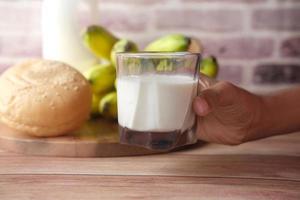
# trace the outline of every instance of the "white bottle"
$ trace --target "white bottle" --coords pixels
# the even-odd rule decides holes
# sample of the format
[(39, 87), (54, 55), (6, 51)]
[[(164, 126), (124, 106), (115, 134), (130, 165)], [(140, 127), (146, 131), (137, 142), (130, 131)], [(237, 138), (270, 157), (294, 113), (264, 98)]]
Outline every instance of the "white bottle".
[[(96, 57), (91, 54), (84, 46), (80, 33), (79, 27), (76, 15), (78, 6), (79, 4), (79, 0), (44, 0), (43, 4), (42, 15), (42, 31), (43, 53), (43, 57), (46, 59), (56, 60), (64, 62), (69, 64), (78, 70), (82, 72), (86, 71), (90, 67), (97, 63)], [(89, 3), (91, 7), (95, 8), (95, 0), (86, 0), (83, 2)], [(91, 12), (95, 12), (98, 10), (91, 9)], [(94, 18), (96, 15), (95, 13), (91, 13)]]

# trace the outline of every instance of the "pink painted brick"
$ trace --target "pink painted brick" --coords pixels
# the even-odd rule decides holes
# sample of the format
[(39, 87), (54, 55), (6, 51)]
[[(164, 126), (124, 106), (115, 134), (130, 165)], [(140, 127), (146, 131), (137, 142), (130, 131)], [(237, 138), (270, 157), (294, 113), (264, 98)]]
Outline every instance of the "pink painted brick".
[(299, 3), (299, 0), (276, 0), (276, 2), (281, 3), (292, 2), (295, 3), (293, 2), (297, 3), (295, 2)]
[(273, 53), (274, 43), (272, 39), (266, 38), (259, 38), (243, 37), (238, 38), (222, 39), (207, 39), (203, 38), (202, 41), (205, 49), (205, 53), (214, 55), (218, 57), (229, 59), (253, 59), (266, 58), (270, 57)]
[(145, 30), (146, 29), (149, 22), (149, 17), (148, 13), (143, 12), (139, 11), (129, 10), (102, 10), (100, 11), (101, 15), (100, 18), (99, 23), (106, 27), (115, 31), (123, 31), (140, 32)]
[(300, 57), (300, 36), (296, 37), (290, 38), (282, 42), (281, 47), (281, 56), (286, 57)]
[(243, 68), (242, 66), (224, 65), (221, 62), (220, 64), (220, 68), (218, 78), (220, 80), (224, 80), (229, 81), (235, 84), (241, 84), (243, 80), (242, 81)]
[(158, 4), (162, 4), (168, 1), (166, 0), (106, 0), (104, 1), (100, 1), (101, 3), (106, 4), (108, 3), (115, 4), (137, 5), (149, 5)]
[(281, 83), (289, 84), (293, 83), (295, 84), (299, 84), (300, 82), (300, 65), (298, 64), (285, 64), (271, 63), (267, 63), (265, 64), (259, 64), (255, 69), (253, 72), (253, 83), (256, 84), (283, 84)]
[(25, 56), (32, 57), (40, 57), (41, 55), (41, 40), (39, 36), (34, 37), (29, 35), (25, 35), (21, 36), (0, 36), (0, 55), (2, 56), (17, 57), (27, 57)]
[(25, 32), (23, 33), (28, 34), (34, 31), (40, 31), (41, 9), (41, 3), (37, 1), (29, 2), (24, 6), (22, 6), (21, 2), (15, 1), (0, 1), (0, 17), (1, 21), (0, 26), (0, 32), (13, 32), (11, 31), (20, 32)]
[(230, 2), (235, 3), (241, 3), (245, 4), (258, 3), (265, 2), (268, 0), (180, 0), (184, 3), (190, 2), (195, 3), (216, 3), (214, 2), (221, 3), (232, 3)]
[(192, 29), (202, 31), (223, 32), (238, 31), (242, 29), (243, 23), (243, 17), (244, 17), (242, 12), (238, 10), (212, 10), (182, 9), (175, 10), (158, 10), (155, 15), (156, 15), (156, 27), (159, 29), (165, 29), (165, 30), (182, 28), (183, 29)]
[(253, 13), (252, 20), (252, 25), (255, 29), (264, 30), (300, 30), (300, 21), (299, 23), (300, 15), (300, 7), (296, 8), (284, 9), (276, 9), (272, 10), (264, 9), (257, 10)]

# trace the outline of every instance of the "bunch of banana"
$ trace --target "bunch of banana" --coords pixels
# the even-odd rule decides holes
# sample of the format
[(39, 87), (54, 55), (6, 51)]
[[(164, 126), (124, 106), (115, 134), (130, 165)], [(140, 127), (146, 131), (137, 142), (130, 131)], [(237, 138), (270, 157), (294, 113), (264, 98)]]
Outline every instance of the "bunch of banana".
[(89, 27), (84, 31), (83, 38), (84, 43), (87, 48), (96, 56), (106, 61), (104, 64), (99, 64), (90, 68), (89, 70), (84, 73), (84, 75), (91, 85), (93, 92), (92, 105), (91, 112), (91, 116), (98, 116), (100, 115), (108, 119), (117, 119), (117, 104), (116, 81), (116, 70), (115, 66), (116, 62), (116, 53), (121, 52), (137, 52), (138, 48), (136, 44), (130, 40), (124, 39), (119, 40), (112, 34), (104, 28), (100, 26), (93, 25)]
[[(91, 111), (91, 116), (102, 116), (109, 119), (117, 119), (117, 104), (116, 81), (116, 53), (121, 52), (137, 52), (139, 47), (133, 42), (126, 39), (119, 39), (103, 27), (94, 25), (87, 28), (84, 32), (83, 37), (83, 41), (86, 47), (96, 56), (105, 61), (105, 63), (94, 66), (84, 73), (85, 77), (91, 84), (93, 92), (93, 101)], [(187, 51), (195, 53), (202, 53), (203, 49), (200, 41), (190, 37), (180, 34), (171, 34), (160, 38), (150, 43), (145, 49), (145, 51), (176, 52), (183, 51)], [(202, 60), (200, 71), (208, 76), (215, 77), (218, 72), (218, 65), (216, 59), (213, 57), (208, 57)], [(162, 60), (157, 63), (158, 70), (172, 70), (172, 63), (167, 60)]]
[[(181, 34), (171, 34), (157, 39), (149, 44), (145, 49), (145, 51), (171, 52), (184, 52), (186, 51), (194, 53), (203, 53), (203, 49), (202, 45), (200, 41), (194, 38), (189, 37)], [(208, 56), (210, 57), (203, 58), (203, 59), (200, 65), (200, 72), (212, 78), (216, 77), (218, 73), (218, 67), (219, 69), (218, 63), (216, 58), (212, 56)], [(166, 63), (166, 60), (162, 60), (158, 65), (158, 70), (166, 70), (173, 66), (171, 66)]]

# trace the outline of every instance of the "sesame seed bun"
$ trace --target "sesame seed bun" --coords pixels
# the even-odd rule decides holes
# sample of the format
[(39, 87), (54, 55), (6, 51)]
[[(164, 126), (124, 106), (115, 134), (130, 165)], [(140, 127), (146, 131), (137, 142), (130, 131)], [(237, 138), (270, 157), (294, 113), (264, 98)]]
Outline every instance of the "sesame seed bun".
[(81, 74), (73, 68), (63, 63), (55, 61), (37, 59), (23, 62), (12, 67), (5, 71), (0, 78), (0, 118), (3, 123), (16, 130), (35, 136), (43, 137), (64, 135), (80, 127), (88, 118), (90, 112), (92, 92), (89, 84)]

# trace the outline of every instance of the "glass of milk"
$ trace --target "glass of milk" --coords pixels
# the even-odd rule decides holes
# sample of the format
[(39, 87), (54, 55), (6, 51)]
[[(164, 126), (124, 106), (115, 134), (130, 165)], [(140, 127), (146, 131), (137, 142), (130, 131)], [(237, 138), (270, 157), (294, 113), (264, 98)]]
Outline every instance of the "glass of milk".
[(194, 98), (197, 96), (198, 90), (200, 54), (184, 52), (173, 53), (157, 52), (144, 52), (140, 53), (117, 53), (117, 84), (118, 106), (118, 118), (120, 138), (120, 142), (124, 144), (140, 146), (153, 150), (162, 151), (167, 151), (175, 148), (181, 146), (195, 143), (197, 140), (195, 132), (196, 124), (195, 114), (192, 107)]

